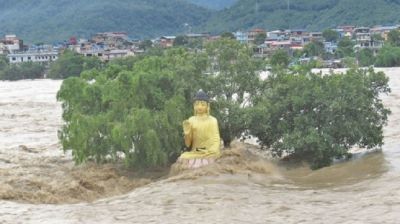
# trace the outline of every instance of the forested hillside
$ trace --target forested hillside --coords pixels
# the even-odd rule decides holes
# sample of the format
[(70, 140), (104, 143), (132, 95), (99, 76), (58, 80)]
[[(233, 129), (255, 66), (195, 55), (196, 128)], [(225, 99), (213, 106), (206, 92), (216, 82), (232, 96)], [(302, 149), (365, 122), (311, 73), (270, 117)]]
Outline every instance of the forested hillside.
[(190, 2), (197, 5), (216, 10), (220, 10), (223, 9), (228, 8), (238, 1), (239, 0), (187, 0)]
[(9, 33), (14, 33), (28, 42), (37, 42), (41, 41), (48, 42), (67, 39), (71, 36), (86, 37), (97, 32), (116, 31), (124, 31), (128, 32), (129, 36), (135, 38), (145, 38), (179, 33), (185, 30), (185, 23), (195, 26), (204, 23), (206, 19), (210, 16), (210, 11), (204, 8), (189, 3), (183, 0), (148, 0), (144, 1), (140, 0), (98, 0), (94, 1), (88, 0), (26, 0), (12, 1), (0, 0), (0, 36)]
[(400, 10), (400, 0), (283, 0), (240, 0), (230, 8), (222, 11), (209, 20), (202, 28), (213, 32), (230, 31), (234, 31), (240, 29), (247, 29), (255, 27), (261, 27), (269, 30), (283, 28), (302, 28), (310, 30), (319, 30), (338, 26), (336, 25), (351, 24), (361, 26), (375, 25), (380, 24), (395, 24), (400, 22), (400, 17), (397, 15)]
[[(194, 32), (209, 32), (216, 34), (226, 31), (246, 30), (257, 27), (269, 30), (282, 28), (318, 30), (349, 24), (360, 26), (367, 26), (380, 24), (384, 25), (400, 23), (400, 18), (397, 14), (400, 10), (400, 0), (217, 0), (213, 1), (209, 0), (116, 0), (112, 1), (102, 0), (91, 1), (87, 0), (38, 0), (34, 1), (30, 0), (10, 1), (0, 0), (0, 36), (12, 32), (28, 42), (48, 42), (64, 40), (71, 36), (86, 37), (98, 32), (117, 31), (126, 31), (131, 38), (152, 38), (164, 35), (179, 35), (188, 30), (187, 23)], [(221, 7), (226, 8), (218, 11)], [(230, 4), (234, 4), (226, 9)]]

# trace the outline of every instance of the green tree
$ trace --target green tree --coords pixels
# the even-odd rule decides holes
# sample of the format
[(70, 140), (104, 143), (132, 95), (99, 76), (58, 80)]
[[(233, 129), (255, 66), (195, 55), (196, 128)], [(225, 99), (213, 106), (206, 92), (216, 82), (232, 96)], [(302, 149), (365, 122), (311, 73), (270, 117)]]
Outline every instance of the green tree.
[(357, 56), (358, 60), (360, 66), (369, 66), (374, 64), (375, 60), (375, 58), (372, 50), (367, 48), (364, 48), (357, 52)]
[(372, 69), (367, 70), (361, 69), (351, 69), (343, 74), (336, 74), (332, 73), (328, 75), (315, 74), (308, 70), (298, 70), (294, 72), (280, 71), (270, 75), (266, 82), (266, 87), (261, 98), (256, 103), (251, 114), (250, 133), (258, 138), (263, 148), (271, 149), (272, 154), (279, 157), (286, 156), (295, 160), (308, 162), (313, 169), (319, 168), (330, 165), (335, 158), (345, 158), (349, 156), (349, 149), (356, 145), (367, 148), (380, 147), (383, 143), (383, 127), (386, 123), (390, 111), (384, 107), (379, 95), (390, 92), (388, 85), (388, 79), (383, 72), (376, 72)]
[(35, 79), (42, 78), (44, 74), (45, 69), (45, 65), (44, 65), (37, 63), (29, 62), (25, 62), (23, 63), (6, 65), (3, 69), (0, 70), (0, 79), (5, 80), (11, 80), (30, 79)]
[(173, 44), (173, 46), (183, 46), (188, 44), (189, 43), (188, 40), (187, 36), (181, 35), (179, 36), (177, 36), (174, 41)]
[(235, 39), (236, 39), (232, 32), (223, 32), (220, 36), (222, 37), (220, 38)]
[(308, 57), (311, 57), (316, 56), (321, 57), (324, 55), (325, 51), (324, 45), (322, 42), (318, 41), (312, 41), (304, 46), (303, 53), (305, 55)]
[(209, 59), (209, 83), (208, 88), (204, 88), (209, 91), (211, 98), (215, 100), (212, 105), (212, 110), (213, 114), (218, 120), (220, 129), (220, 133), (225, 146), (229, 148), (231, 141), (235, 138), (239, 138), (243, 132), (247, 129), (246, 120), (247, 107), (252, 105), (253, 98), (257, 95), (260, 85), (258, 72), (262, 66), (261, 62), (253, 58), (251, 49), (247, 46), (230, 39), (223, 38), (217, 41), (209, 43), (206, 47), (206, 52)]
[(56, 79), (64, 79), (73, 76), (79, 76), (83, 70), (88, 69), (96, 68), (100, 68), (102, 65), (98, 57), (85, 57), (75, 52), (69, 51), (71, 50), (66, 50), (58, 59), (50, 65), (49, 78)]
[(336, 31), (331, 29), (327, 29), (323, 31), (322, 35), (326, 41), (331, 42), (337, 42), (337, 41), (339, 38), (339, 33)]
[(353, 48), (355, 44), (351, 39), (347, 38), (343, 38), (338, 44), (338, 48), (336, 52), (336, 56), (340, 58), (347, 57), (354, 57), (354, 50)]
[(391, 30), (388, 34), (387, 39), (388, 43), (392, 45), (393, 46), (399, 47), (400, 45), (400, 31), (398, 30)]
[(372, 37), (371, 37), (373, 41), (384, 41), (384, 39), (381, 34), (372, 34)]
[(0, 55), (0, 71), (3, 70), (5, 70), (9, 65), (9, 61), (7, 57), (5, 56), (7, 55)]
[(146, 51), (147, 50), (153, 47), (153, 42), (151, 40), (147, 39), (142, 41), (141, 41), (139, 45), (139, 48)]
[(376, 66), (383, 67), (389, 67), (400, 66), (400, 47), (394, 47), (390, 45), (384, 45), (384, 46), (378, 53), (376, 57), (375, 64)]
[(263, 44), (265, 41), (266, 37), (266, 33), (264, 32), (262, 33), (258, 33), (255, 37), (254, 43), (257, 45)]
[(273, 66), (280, 66), (287, 67), (289, 63), (289, 56), (287, 52), (283, 50), (276, 50), (278, 51), (274, 52), (270, 60), (270, 64)]

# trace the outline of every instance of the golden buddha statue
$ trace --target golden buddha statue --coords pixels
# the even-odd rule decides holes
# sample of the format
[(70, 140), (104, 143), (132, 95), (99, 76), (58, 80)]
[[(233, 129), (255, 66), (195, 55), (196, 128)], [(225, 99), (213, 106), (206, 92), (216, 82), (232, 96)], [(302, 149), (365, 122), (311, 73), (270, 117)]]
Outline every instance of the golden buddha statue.
[(187, 168), (197, 168), (208, 164), (212, 162), (220, 156), (220, 137), (217, 119), (210, 115), (210, 109), (209, 98), (205, 92), (199, 89), (194, 98), (194, 116), (191, 117), (183, 122), (183, 126), (185, 145), (191, 150), (183, 153), (180, 157), (178, 161), (185, 163)]

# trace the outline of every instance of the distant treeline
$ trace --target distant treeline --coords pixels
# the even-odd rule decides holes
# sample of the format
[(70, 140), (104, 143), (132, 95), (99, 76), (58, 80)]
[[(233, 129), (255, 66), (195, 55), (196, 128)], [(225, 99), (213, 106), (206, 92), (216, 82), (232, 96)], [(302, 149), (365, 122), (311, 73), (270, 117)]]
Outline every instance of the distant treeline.
[(44, 75), (45, 69), (45, 65), (37, 63), (29, 62), (27, 62), (19, 64), (10, 64), (7, 57), (4, 55), (0, 55), (0, 80), (10, 80), (31, 79), (35, 79), (42, 78)]

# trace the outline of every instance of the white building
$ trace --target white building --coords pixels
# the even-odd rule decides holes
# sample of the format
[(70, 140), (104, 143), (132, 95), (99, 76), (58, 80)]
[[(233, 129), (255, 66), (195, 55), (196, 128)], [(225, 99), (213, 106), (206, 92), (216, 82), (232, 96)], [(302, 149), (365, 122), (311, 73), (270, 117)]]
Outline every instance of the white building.
[(58, 52), (50, 51), (52, 52), (32, 52), (16, 53), (8, 54), (7, 56), (9, 60), (10, 63), (14, 63), (31, 62), (49, 62), (54, 61), (58, 59)]
[(2, 41), (4, 45), (7, 49), (8, 51), (12, 53), (18, 51), (22, 50), (23, 42), (23, 41), (18, 39), (16, 35), (12, 34), (10, 35), (5, 35), (5, 37)]

